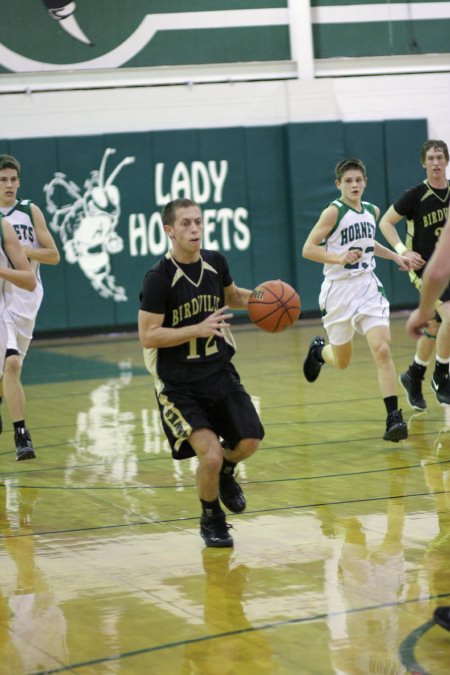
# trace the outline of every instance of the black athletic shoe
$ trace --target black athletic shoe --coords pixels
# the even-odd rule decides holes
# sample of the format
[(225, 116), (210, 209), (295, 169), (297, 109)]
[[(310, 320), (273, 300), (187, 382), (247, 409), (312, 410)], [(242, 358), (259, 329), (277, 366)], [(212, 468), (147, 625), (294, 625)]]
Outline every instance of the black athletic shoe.
[(406, 394), (409, 405), (414, 409), (421, 412), (425, 411), (427, 409), (427, 405), (423, 397), (422, 390), (422, 378), (417, 378), (412, 376), (409, 368), (408, 371), (400, 374), (399, 379), (400, 383)]
[(323, 359), (319, 355), (318, 351), (322, 349), (325, 345), (325, 340), (319, 336), (312, 339), (307, 356), (303, 365), (303, 371), (306, 381), (313, 382), (318, 378), (321, 368), (324, 363)]
[(16, 448), (16, 460), (19, 461), (23, 460), (32, 459), (36, 457), (35, 452), (32, 445), (31, 437), (27, 429), (22, 428), (15, 431), (14, 437)]
[(206, 546), (220, 548), (233, 546), (233, 540), (228, 531), (231, 527), (231, 525), (227, 524), (224, 513), (221, 513), (215, 516), (207, 516), (202, 513), (200, 524), (200, 533), (205, 542)]
[(450, 606), (442, 606), (435, 609), (434, 614), (434, 618), (435, 622), (445, 629), (450, 630)]
[(443, 379), (442, 377), (439, 381), (436, 377), (434, 373), (431, 382), (431, 387), (435, 393), (437, 401), (440, 405), (450, 405), (450, 383), (448, 373)]
[(246, 500), (242, 489), (232, 474), (220, 474), (219, 479), (219, 493), (220, 499), (226, 508), (235, 513), (240, 513), (244, 511), (246, 507)]
[(396, 410), (388, 414), (386, 421), (386, 430), (383, 437), (384, 440), (395, 442), (406, 439), (408, 436), (408, 431), (406, 423), (403, 421), (402, 412), (401, 410)]

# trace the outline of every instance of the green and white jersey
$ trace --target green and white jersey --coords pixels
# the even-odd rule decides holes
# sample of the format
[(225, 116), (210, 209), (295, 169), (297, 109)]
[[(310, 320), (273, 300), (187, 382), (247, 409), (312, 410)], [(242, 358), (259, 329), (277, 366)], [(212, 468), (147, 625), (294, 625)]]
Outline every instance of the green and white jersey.
[(374, 243), (376, 228), (376, 215), (374, 205), (368, 202), (362, 202), (360, 212), (347, 205), (338, 199), (330, 203), (336, 206), (338, 210), (337, 221), (333, 229), (323, 243), (327, 252), (342, 254), (349, 250), (362, 250), (362, 256), (356, 263), (343, 265), (337, 264), (324, 264), (324, 276), (332, 280), (343, 279), (372, 272), (376, 265), (374, 255)]
[[(2, 216), (0, 212), (0, 267), (9, 267), (11, 266), (8, 258), (4, 250), (3, 245), (3, 233)], [(2, 279), (0, 279), (0, 311), (3, 312), (5, 305), (5, 290), (6, 282)]]
[(0, 212), (0, 267), (9, 267), (11, 266), (9, 262), (9, 260), (4, 250), (3, 245), (4, 238), (3, 236), (3, 232), (2, 215)]
[[(36, 261), (31, 259), (30, 264), (36, 277), (37, 283), (35, 290), (31, 292), (17, 287), (9, 283), (6, 284), (6, 291), (9, 311), (14, 314), (20, 316), (30, 319), (35, 319), (42, 301), (43, 293), (43, 289), (40, 274), (40, 264)], [(35, 230), (32, 215), (30, 200), (19, 200), (11, 207), (0, 207), (0, 214), (7, 218), (14, 228), (20, 243), (24, 247), (41, 248)]]
[[(6, 309), (5, 288), (6, 282), (2, 279), (0, 279), (0, 378), (2, 377), (4, 370), (4, 364), (8, 335), (4, 317), (7, 313)], [(4, 250), (3, 245), (4, 242), (3, 231), (2, 217), (0, 213), (0, 267), (11, 267), (9, 260)]]

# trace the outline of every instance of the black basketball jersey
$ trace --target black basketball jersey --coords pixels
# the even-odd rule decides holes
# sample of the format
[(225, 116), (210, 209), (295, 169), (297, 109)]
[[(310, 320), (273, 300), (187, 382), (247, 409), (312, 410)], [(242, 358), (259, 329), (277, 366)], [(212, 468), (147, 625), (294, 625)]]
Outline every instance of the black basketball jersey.
[[(431, 188), (426, 179), (424, 182), (406, 191), (393, 205), (398, 214), (404, 216), (407, 222), (407, 231), (406, 244), (408, 248), (417, 252), (427, 261), (431, 257), (442, 229), (445, 224), (447, 218), (450, 199), (450, 182), (447, 188), (441, 189)], [(421, 276), (421, 270), (416, 272)]]
[[(190, 264), (181, 264), (174, 260), (170, 251), (152, 268), (146, 274), (140, 296), (140, 310), (158, 314), (164, 314), (163, 327), (176, 328), (200, 323), (209, 315), (224, 306), (224, 288), (233, 283), (226, 259), (220, 253), (202, 249), (200, 261)], [(187, 342), (177, 346), (150, 350), (150, 358), (146, 362), (151, 364), (151, 373), (165, 380), (175, 382), (190, 382), (212, 375), (229, 362), (235, 351), (235, 344), (229, 329), (224, 329), (224, 339), (213, 335), (206, 338), (194, 338)]]

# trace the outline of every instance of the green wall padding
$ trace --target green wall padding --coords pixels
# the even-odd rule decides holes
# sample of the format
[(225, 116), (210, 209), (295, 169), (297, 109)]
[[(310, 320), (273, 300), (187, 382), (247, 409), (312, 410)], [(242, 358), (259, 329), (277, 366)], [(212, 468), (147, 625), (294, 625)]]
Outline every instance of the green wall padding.
[[(424, 178), (419, 159), (420, 146), (427, 138), (427, 120), (399, 120), (380, 122), (328, 122), (259, 127), (131, 133), (76, 137), (0, 140), (0, 151), (15, 155), (22, 164), (22, 185), (18, 196), (30, 198), (42, 208), (63, 257), (59, 266), (41, 266), (45, 293), (37, 324), (37, 334), (74, 332), (82, 330), (121, 329), (136, 325), (139, 292), (144, 274), (166, 250), (167, 242), (162, 232), (159, 215), (167, 195), (194, 197), (200, 201), (205, 217), (204, 245), (225, 252), (236, 284), (250, 288), (267, 279), (280, 278), (295, 286), (301, 295), (304, 315), (318, 315), (317, 299), (322, 279), (322, 266), (302, 259), (300, 249), (323, 208), (339, 194), (334, 184), (334, 165), (344, 157), (357, 156), (366, 163), (369, 183), (364, 196), (384, 210), (405, 189)], [(413, 306), (418, 299), (406, 276), (389, 263), (380, 260), (377, 269), (393, 308)], [(52, 185), (50, 203), (45, 199)], [(99, 175), (104, 161), (104, 177)], [(51, 202), (56, 213), (49, 211)]]

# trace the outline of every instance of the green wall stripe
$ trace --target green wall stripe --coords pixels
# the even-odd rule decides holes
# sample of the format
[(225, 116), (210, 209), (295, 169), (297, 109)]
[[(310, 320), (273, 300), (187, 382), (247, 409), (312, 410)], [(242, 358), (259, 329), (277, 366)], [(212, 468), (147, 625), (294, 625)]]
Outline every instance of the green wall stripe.
[(362, 24), (342, 24), (313, 26), (314, 50), (314, 55), (316, 59), (343, 57), (353, 57), (418, 54), (433, 53), (445, 53), (450, 52), (450, 20), (442, 21), (430, 21), (423, 22), (381, 22)]

